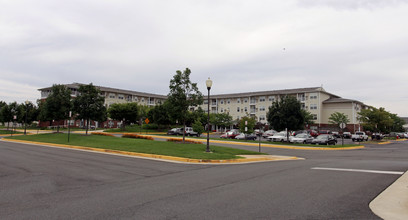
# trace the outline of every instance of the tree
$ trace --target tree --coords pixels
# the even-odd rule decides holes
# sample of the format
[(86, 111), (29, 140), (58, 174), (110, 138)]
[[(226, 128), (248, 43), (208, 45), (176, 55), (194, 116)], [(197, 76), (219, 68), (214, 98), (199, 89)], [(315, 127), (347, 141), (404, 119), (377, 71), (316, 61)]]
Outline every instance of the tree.
[(367, 109), (363, 109), (358, 113), (359, 115), (358, 119), (361, 121), (364, 129), (376, 132), (388, 132), (390, 131), (394, 121), (391, 117), (390, 113), (386, 111), (383, 107), (378, 109), (374, 107), (371, 107)]
[(68, 88), (63, 85), (58, 85), (54, 84), (51, 89), (51, 93), (47, 98), (44, 107), (45, 109), (43, 113), (47, 114), (44, 117), (50, 120), (54, 120), (57, 121), (57, 132), (59, 132), (59, 126), (60, 120), (64, 120), (69, 118), (69, 111), (70, 111), (72, 107), (71, 98), (71, 92)]
[(115, 120), (122, 121), (124, 118), (123, 125), (123, 130), (125, 130), (125, 126), (127, 122), (127, 124), (133, 123), (137, 123), (139, 119), (139, 107), (137, 103), (125, 103), (119, 104), (121, 103), (115, 103), (110, 106), (108, 110), (109, 117)]
[(7, 130), (9, 130), (10, 124), (10, 122), (14, 121), (14, 116), (17, 116), (18, 110), (18, 106), (16, 102), (14, 102), (9, 104), (3, 105), (3, 106), (0, 111), (1, 111), (0, 116), (1, 114), (1, 119), (3, 123), (7, 122)]
[(16, 118), (19, 118), (18, 122), (21, 123), (25, 123), (30, 124), (38, 119), (39, 111), (37, 107), (31, 102), (27, 102), (29, 103), (22, 103), (19, 105), (18, 106), (18, 112), (19, 116)]
[(165, 125), (167, 126), (171, 124), (171, 120), (169, 114), (169, 104), (166, 100), (164, 103), (154, 107), (148, 112), (148, 116), (149, 120), (158, 125)]
[[(179, 69), (170, 81), (170, 91), (168, 95), (168, 99), (170, 110), (170, 114), (172, 118), (179, 121), (183, 123), (184, 131), (186, 126), (187, 114), (190, 107), (194, 107), (199, 105), (203, 103), (203, 98), (202, 93), (198, 90), (197, 83), (191, 83), (190, 78), (191, 71), (187, 67), (182, 73)], [(185, 134), (183, 134), (183, 144), (185, 139)]]
[(335, 112), (331, 114), (329, 118), (329, 123), (337, 125), (339, 127), (341, 126), (339, 125), (343, 123), (346, 124), (350, 122), (350, 121), (347, 116), (343, 113), (337, 112)]
[[(290, 96), (286, 96), (279, 101), (273, 103), (269, 110), (267, 114), (267, 120), (271, 127), (276, 130), (279, 131), (287, 129), (287, 134), (291, 130), (296, 130), (303, 129), (305, 124), (304, 112), (302, 111), (300, 102), (294, 97)], [(286, 136), (289, 138), (289, 135)]]
[(301, 109), (304, 119), (304, 126), (313, 124), (314, 122), (313, 115), (308, 111), (304, 109)]
[[(239, 128), (241, 133), (250, 134), (254, 132), (254, 128), (256, 123), (256, 120), (254, 118), (247, 116), (243, 116), (245, 117), (242, 117), (239, 123)], [(248, 129), (246, 130), (245, 131), (245, 126)]]
[(390, 116), (393, 121), (393, 124), (390, 131), (400, 132), (404, 132), (405, 130), (403, 126), (405, 123), (406, 122), (395, 114), (390, 113)]
[(91, 120), (98, 121), (102, 121), (106, 120), (106, 107), (104, 106), (104, 102), (105, 98), (100, 95), (100, 90), (94, 86), (90, 83), (89, 85), (80, 85), (78, 90), (79, 94), (74, 100), (74, 111), (77, 115), (76, 114), (76, 118), (86, 120), (86, 135), (88, 135), (89, 124)]
[(193, 130), (198, 133), (199, 136), (205, 131), (203, 126), (200, 120), (198, 118), (192, 125)]
[(233, 121), (232, 116), (231, 116), (227, 113), (214, 113), (210, 115), (210, 119), (211, 124), (212, 124), (219, 127), (224, 128), (231, 126), (233, 123)]

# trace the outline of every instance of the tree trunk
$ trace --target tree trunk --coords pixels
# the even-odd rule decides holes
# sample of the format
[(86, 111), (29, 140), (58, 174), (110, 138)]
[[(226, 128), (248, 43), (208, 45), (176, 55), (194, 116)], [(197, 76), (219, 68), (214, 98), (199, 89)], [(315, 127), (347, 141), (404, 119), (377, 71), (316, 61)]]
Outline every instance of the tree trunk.
[(89, 119), (87, 119), (86, 122), (86, 135), (88, 135), (89, 121)]
[(183, 123), (183, 128), (184, 126), (183, 131), (183, 145), (185, 142), (185, 136), (186, 132), (185, 127), (186, 129), (185, 120)]
[(60, 120), (58, 120), (57, 125), (57, 133), (59, 133)]

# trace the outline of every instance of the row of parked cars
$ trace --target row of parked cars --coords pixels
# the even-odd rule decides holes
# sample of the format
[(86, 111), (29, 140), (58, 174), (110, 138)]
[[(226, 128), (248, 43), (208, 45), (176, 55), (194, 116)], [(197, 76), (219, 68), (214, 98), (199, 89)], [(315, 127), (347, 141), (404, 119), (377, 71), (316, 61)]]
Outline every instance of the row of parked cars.
[(184, 132), (186, 136), (194, 136), (199, 137), (200, 135), (199, 133), (194, 131), (192, 127), (185, 127), (185, 131), (184, 128), (174, 128), (168, 131), (167, 134), (170, 135), (183, 135)]

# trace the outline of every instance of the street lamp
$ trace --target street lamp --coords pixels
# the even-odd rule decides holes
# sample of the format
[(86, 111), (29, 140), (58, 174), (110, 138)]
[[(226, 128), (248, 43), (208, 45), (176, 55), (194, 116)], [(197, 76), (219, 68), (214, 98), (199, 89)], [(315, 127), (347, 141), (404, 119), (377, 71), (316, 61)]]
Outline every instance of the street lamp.
[(207, 126), (207, 145), (206, 152), (210, 152), (209, 143), (209, 136), (210, 122), (210, 118), (209, 120), (210, 116), (210, 90), (212, 85), (212, 81), (209, 77), (207, 81), (206, 79), (206, 84), (208, 92), (208, 109)]
[(25, 114), (26, 112), (25, 117), (25, 122), (24, 120), (25, 126), (24, 131), (24, 135), (26, 135), (27, 120), (28, 108), (29, 101), (27, 100), (25, 102), (26, 106), (26, 110)]

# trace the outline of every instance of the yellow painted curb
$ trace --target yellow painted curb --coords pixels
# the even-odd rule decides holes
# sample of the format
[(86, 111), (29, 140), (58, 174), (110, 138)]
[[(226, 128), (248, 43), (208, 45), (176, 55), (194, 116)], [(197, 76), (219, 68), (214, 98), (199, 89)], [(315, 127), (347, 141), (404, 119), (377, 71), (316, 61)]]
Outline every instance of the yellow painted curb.
[(271, 155), (256, 155), (260, 157), (254, 158), (250, 158), (230, 159), (222, 160), (200, 159), (194, 159), (186, 158), (171, 156), (161, 155), (142, 153), (114, 150), (79, 146), (68, 145), (48, 143), (42, 142), (37, 142), (20, 140), (6, 139), (2, 139), (2, 141), (15, 142), (42, 145), (64, 148), (76, 149), (92, 151), (117, 154), (124, 155), (135, 156), (148, 158), (152, 158), (166, 160), (181, 162), (190, 163), (244, 163), (253, 162), (270, 161), (293, 160), (299, 160), (304, 158), (292, 157), (278, 157), (270, 158)]
[(389, 144), (393, 142), (387, 141), (385, 142), (377, 143), (380, 145)]
[[(304, 147), (290, 146), (280, 145), (268, 144), (262, 143), (261, 146), (264, 147), (280, 148), (285, 149), (307, 150), (347, 150), (362, 149), (366, 147), (361, 145), (359, 146), (343, 148), (337, 148), (317, 147)], [(259, 143), (253, 143), (237, 142), (231, 141), (211, 140), (210, 138), (210, 142), (213, 143), (230, 144), (246, 146), (259, 146)], [(192, 140), (201, 142), (206, 143), (207, 139), (202, 139), (186, 138), (186, 140)], [(170, 137), (164, 136), (147, 135), (156, 138), (166, 139)]]

